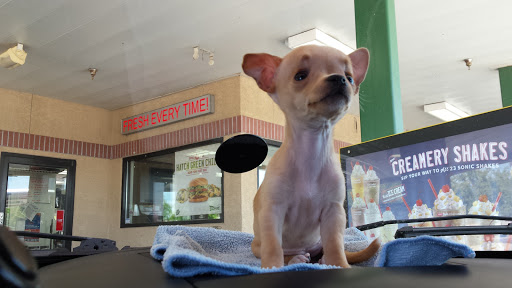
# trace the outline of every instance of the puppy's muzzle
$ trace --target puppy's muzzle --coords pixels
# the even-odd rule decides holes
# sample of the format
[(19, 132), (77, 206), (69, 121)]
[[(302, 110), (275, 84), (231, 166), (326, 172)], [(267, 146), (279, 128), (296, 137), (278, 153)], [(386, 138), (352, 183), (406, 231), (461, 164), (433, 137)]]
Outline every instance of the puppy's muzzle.
[(342, 86), (347, 86), (349, 82), (348, 81), (345, 76), (337, 74), (335, 74), (330, 76), (325, 80), (333, 85), (333, 87)]
[(331, 75), (326, 78), (327, 85), (326, 98), (338, 98), (338, 100), (344, 99), (342, 100), (348, 101), (349, 99), (350, 91), (349, 93), (348, 87), (350, 86), (350, 82), (347, 80), (345, 76), (338, 74), (333, 74), (335, 75)]

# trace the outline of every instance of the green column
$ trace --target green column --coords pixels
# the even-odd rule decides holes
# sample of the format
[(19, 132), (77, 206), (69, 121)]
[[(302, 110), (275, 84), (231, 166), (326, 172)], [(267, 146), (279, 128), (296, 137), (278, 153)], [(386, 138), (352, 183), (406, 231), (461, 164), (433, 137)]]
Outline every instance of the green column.
[(357, 46), (369, 48), (370, 54), (370, 66), (365, 80), (361, 85), (359, 94), (360, 100), (361, 135), (362, 141), (366, 141), (398, 133), (403, 132), (403, 121), (401, 97), (399, 72), (397, 43), (394, 0), (354, 0)]
[(509, 67), (504, 67), (497, 69), (499, 70), (500, 84), (502, 100), (502, 103), (503, 107), (511, 106), (512, 104), (512, 66), (507, 66)]

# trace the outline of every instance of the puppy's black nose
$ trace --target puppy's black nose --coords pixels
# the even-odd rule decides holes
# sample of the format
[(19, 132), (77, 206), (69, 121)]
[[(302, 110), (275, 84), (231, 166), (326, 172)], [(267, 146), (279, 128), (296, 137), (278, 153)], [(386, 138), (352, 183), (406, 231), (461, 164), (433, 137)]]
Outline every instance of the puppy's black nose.
[(347, 80), (343, 75), (335, 74), (330, 76), (326, 79), (326, 81), (335, 85), (347, 85)]

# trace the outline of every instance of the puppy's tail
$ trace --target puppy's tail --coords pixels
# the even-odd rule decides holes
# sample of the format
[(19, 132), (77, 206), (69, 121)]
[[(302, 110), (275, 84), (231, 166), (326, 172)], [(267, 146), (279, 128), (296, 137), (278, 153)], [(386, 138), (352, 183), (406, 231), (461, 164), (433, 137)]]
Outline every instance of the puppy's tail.
[(348, 263), (351, 264), (362, 262), (369, 259), (378, 252), (378, 251), (380, 247), (380, 241), (376, 238), (368, 247), (362, 250), (357, 252), (353, 252), (345, 251)]

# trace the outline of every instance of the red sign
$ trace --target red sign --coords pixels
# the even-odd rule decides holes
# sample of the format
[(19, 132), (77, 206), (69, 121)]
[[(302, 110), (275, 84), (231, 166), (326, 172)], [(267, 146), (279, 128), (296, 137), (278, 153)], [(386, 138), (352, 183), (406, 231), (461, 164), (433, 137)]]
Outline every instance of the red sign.
[(64, 210), (57, 210), (56, 223), (56, 231), (63, 231), (64, 217)]
[(179, 121), (195, 117), (213, 113), (214, 111), (214, 99), (213, 95), (204, 95), (199, 97), (186, 101), (169, 106), (158, 109), (122, 119), (121, 128), (122, 134), (129, 134), (146, 130)]

